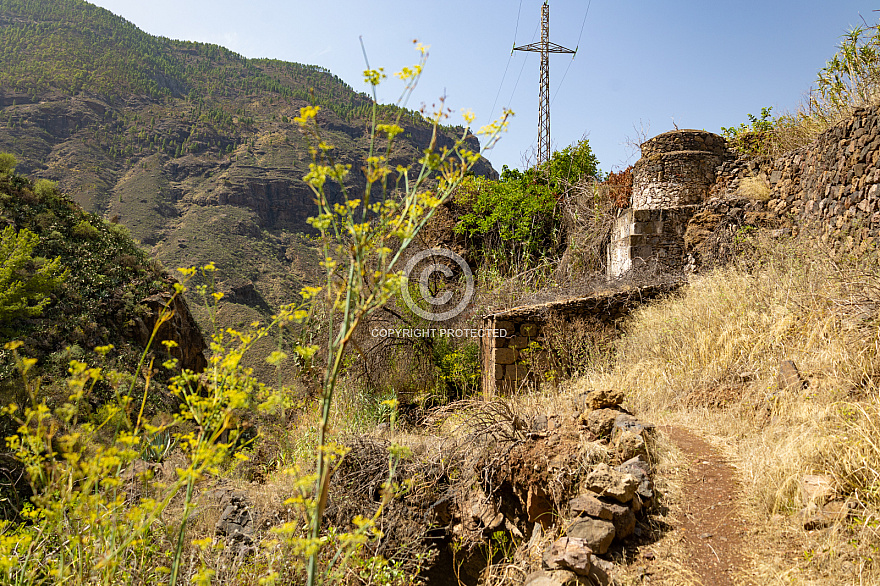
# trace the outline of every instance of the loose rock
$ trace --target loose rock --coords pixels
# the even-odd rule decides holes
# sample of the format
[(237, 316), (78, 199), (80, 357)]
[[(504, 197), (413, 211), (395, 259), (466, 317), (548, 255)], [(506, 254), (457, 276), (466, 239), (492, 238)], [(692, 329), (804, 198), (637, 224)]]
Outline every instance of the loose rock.
[(623, 402), (624, 398), (624, 392), (617, 390), (592, 390), (587, 393), (579, 395), (576, 399), (576, 409), (581, 411), (602, 409), (606, 408), (615, 407)]
[(636, 520), (634, 512), (632, 508), (622, 505), (608, 504), (607, 506), (612, 515), (611, 521), (615, 529), (615, 537), (618, 539), (624, 539), (633, 533), (636, 525)]
[(583, 487), (600, 495), (612, 498), (623, 504), (631, 501), (640, 485), (640, 481), (634, 475), (613, 469), (604, 463), (599, 463), (584, 481)]
[(613, 523), (608, 521), (586, 517), (575, 520), (567, 529), (566, 534), (570, 537), (582, 539), (590, 550), (599, 554), (606, 553), (615, 536), (615, 529)]
[(551, 570), (561, 569), (570, 570), (579, 575), (588, 575), (591, 567), (591, 558), (592, 552), (585, 539), (573, 537), (564, 537), (557, 540), (547, 548), (543, 556), (543, 563), (545, 568)]
[(578, 582), (577, 575), (572, 572), (565, 570), (547, 571), (541, 570), (528, 575), (524, 581), (523, 586), (575, 586)]
[(852, 512), (849, 503), (841, 501), (833, 501), (823, 505), (814, 502), (809, 504), (803, 509), (796, 514), (799, 521), (806, 530), (811, 530), (820, 529), (841, 522), (845, 521)]
[(600, 586), (610, 586), (612, 583), (612, 579), (610, 575), (614, 567), (613, 563), (594, 556), (590, 572), (588, 575), (592, 582)]
[(251, 512), (249, 504), (244, 494), (226, 489), (220, 489), (213, 492), (212, 496), (219, 497), (222, 512), (215, 526), (215, 534), (226, 538), (229, 553), (238, 560), (242, 560), (256, 551), (256, 547), (253, 539), (256, 523), (255, 515)]
[(834, 496), (836, 491), (833, 477), (826, 475), (806, 475), (802, 478), (801, 485), (801, 496), (804, 504), (807, 505), (814, 502), (820, 505), (825, 503)]
[(625, 462), (616, 468), (617, 471), (635, 476), (640, 481), (636, 493), (646, 503), (650, 503), (654, 496), (654, 485), (649, 473), (650, 465), (640, 455)]
[(613, 430), (628, 431), (632, 433), (640, 435), (645, 431), (654, 428), (653, 424), (644, 423), (633, 416), (625, 413), (619, 413), (615, 418), (613, 425)]
[(797, 367), (792, 360), (784, 360), (780, 362), (778, 376), (778, 385), (780, 389), (788, 391), (801, 391), (806, 385), (806, 384)]

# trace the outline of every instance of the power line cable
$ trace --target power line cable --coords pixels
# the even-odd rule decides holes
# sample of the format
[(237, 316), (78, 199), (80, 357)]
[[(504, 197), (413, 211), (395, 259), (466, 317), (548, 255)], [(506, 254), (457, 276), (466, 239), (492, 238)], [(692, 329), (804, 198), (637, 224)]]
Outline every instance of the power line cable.
[(518, 12), (517, 16), (517, 20), (515, 29), (514, 42), (514, 46), (515, 44), (516, 38), (518, 31), (518, 26), (520, 18), (522, 4), (522, 0), (520, 0)]
[[(510, 55), (503, 74), (501, 82), (491, 109), (489, 119), (490, 121), (494, 119), (494, 114), (498, 99), (503, 88), (503, 86), (510, 63), (513, 55), (513, 50)], [(513, 46), (516, 46), (516, 40), (521, 13), (522, 0), (520, 0), (515, 29)]]
[(576, 46), (575, 53), (569, 63), (551, 99), (551, 107), (554, 101), (555, 103), (555, 98), (559, 91), (565, 79), (573, 61), (576, 56), (579, 45), (585, 26), (586, 21), (588, 16), (592, 0), (589, 0), (578, 39)]
[[(517, 87), (523, 73), (526, 62), (525, 58), (518, 77), (510, 97), (507, 102), (507, 108), (512, 101)], [(538, 31), (540, 27), (540, 23), (536, 28), (533, 34), (531, 41), (534, 42), (534, 40), (537, 35)]]
[(582, 24), (582, 25), (576, 46), (576, 50), (579, 45), (585, 26), (585, 25), (591, 4), (592, 0), (589, 0), (588, 4)]

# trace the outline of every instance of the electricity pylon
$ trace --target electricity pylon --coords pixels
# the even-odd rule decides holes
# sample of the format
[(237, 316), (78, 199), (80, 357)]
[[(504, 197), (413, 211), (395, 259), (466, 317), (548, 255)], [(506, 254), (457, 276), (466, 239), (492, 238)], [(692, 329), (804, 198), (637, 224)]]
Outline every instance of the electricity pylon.
[(537, 153), (537, 165), (550, 159), (551, 150), (550, 135), (550, 99), (549, 76), (549, 53), (560, 53), (575, 54), (576, 50), (569, 49), (549, 41), (549, 9), (548, 0), (544, 1), (541, 11), (541, 38), (540, 42), (513, 48), (515, 50), (533, 52), (537, 52), (541, 54), (539, 93), (538, 148)]

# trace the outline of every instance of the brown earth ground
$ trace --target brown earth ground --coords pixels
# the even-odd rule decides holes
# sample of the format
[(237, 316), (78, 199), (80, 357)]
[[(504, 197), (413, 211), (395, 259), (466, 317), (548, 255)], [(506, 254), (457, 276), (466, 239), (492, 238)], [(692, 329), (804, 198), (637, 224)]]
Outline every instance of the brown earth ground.
[(655, 527), (656, 541), (641, 546), (623, 569), (622, 581), (626, 584), (653, 584), (691, 586), (758, 586), (787, 583), (784, 577), (767, 567), (789, 566), (794, 573), (799, 573), (797, 558), (805, 550), (802, 535), (793, 531), (780, 531), (779, 519), (755, 519), (744, 502), (744, 496), (737, 470), (721, 450), (692, 431), (676, 425), (658, 426), (658, 440), (662, 447), (657, 481), (665, 497), (663, 505), (665, 522), (663, 527)]
[(705, 585), (732, 586), (755, 583), (744, 576), (744, 539), (748, 532), (748, 525), (740, 512), (737, 499), (741, 493), (741, 488), (736, 478), (734, 469), (716, 449), (703, 439), (679, 427), (666, 427), (661, 430), (684, 455), (688, 461), (682, 484), (682, 523), (680, 527), (681, 539), (688, 558), (683, 561)]

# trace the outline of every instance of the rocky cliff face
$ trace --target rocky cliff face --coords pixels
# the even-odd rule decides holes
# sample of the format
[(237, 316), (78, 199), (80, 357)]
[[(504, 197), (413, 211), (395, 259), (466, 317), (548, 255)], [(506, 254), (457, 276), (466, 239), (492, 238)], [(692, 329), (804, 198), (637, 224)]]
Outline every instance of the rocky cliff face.
[[(179, 360), (179, 367), (201, 373), (208, 365), (205, 355), (207, 348), (204, 338), (192, 315), (184, 298), (180, 296), (174, 296), (168, 290), (149, 296), (140, 302), (149, 310), (146, 316), (135, 318), (132, 328), (134, 336), (144, 348), (150, 341), (151, 336), (162, 313), (166, 309), (172, 312), (171, 318), (160, 325), (153, 340), (154, 348), (160, 348), (163, 341), (172, 341), (176, 343), (170, 350), (170, 354)], [(174, 281), (166, 280), (170, 287)]]

